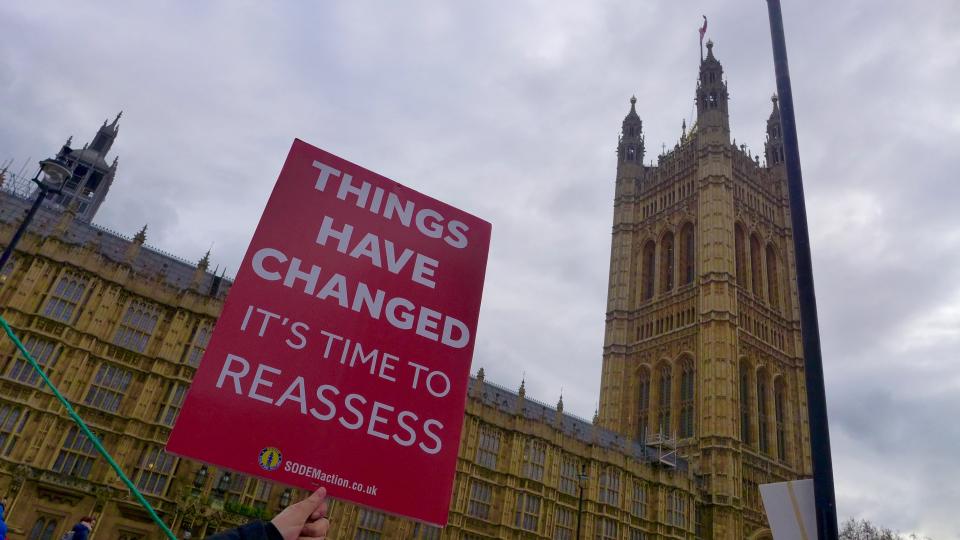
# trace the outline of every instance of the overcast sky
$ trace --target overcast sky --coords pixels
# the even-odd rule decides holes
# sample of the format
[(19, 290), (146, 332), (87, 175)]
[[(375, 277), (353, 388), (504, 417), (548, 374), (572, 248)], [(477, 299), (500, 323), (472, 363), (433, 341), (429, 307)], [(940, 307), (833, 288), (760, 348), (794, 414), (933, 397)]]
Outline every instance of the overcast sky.
[[(90, 140), (104, 119), (125, 111), (114, 153), (120, 156), (119, 174), (96, 221), (129, 236), (148, 223), (147, 243), (196, 262), (213, 243), (212, 263), (234, 274), (294, 136), (491, 221), (493, 236), (474, 366), (486, 368), (488, 380), (516, 389), (525, 373), (528, 395), (553, 405), (562, 389), (566, 410), (590, 419), (598, 397), (618, 128), (635, 93), (650, 158), (679, 137), (682, 120), (692, 121), (701, 13), (710, 17), (709, 33), (729, 81), (732, 137), (759, 152), (774, 86), (765, 2), (631, 0), (582, 2), (302, 2), (282, 9), (265, 2), (0, 2), (0, 163), (14, 158), (14, 168), (53, 154), (70, 134), (78, 146)], [(938, 540), (960, 538), (960, 421), (960, 224), (957, 146), (960, 129), (960, 4), (955, 1), (806, 0), (786, 3), (785, 16), (813, 246), (840, 516), (864, 517), (900, 530), (922, 532)]]

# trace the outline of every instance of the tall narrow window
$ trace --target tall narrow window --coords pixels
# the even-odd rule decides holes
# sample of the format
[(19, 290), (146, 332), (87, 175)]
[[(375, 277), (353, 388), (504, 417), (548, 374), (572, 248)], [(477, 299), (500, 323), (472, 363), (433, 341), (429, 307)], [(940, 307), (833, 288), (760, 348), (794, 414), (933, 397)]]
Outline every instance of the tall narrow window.
[(204, 353), (210, 337), (211, 329), (211, 324), (205, 321), (201, 321), (195, 326), (192, 337), (185, 354), (185, 362), (192, 367), (198, 367), (201, 359)]
[(529, 440), (525, 443), (521, 473), (522, 476), (536, 481), (542, 481), (543, 477), (546, 451), (546, 445), (542, 441), (536, 440)]
[(767, 429), (768, 425), (768, 405), (766, 373), (762, 370), (757, 372), (757, 397), (758, 429), (758, 438), (759, 450), (763, 453), (769, 453), (769, 434)]
[(746, 288), (747, 284), (746, 263), (746, 236), (743, 228), (738, 222), (735, 226), (735, 267), (737, 284), (742, 288)]
[(778, 378), (774, 384), (775, 429), (776, 433), (778, 459), (786, 463), (788, 454), (785, 419), (786, 415), (786, 393), (785, 386), (781, 378)]
[(476, 462), (480, 465), (492, 469), (496, 469), (497, 462), (500, 446), (500, 432), (486, 427), (481, 427), (479, 431), (479, 440), (476, 455)]
[(89, 477), (91, 471), (97, 455), (93, 443), (76, 426), (72, 426), (69, 431), (62, 447), (52, 467), (52, 471), (85, 479)]
[(515, 516), (515, 526), (528, 531), (537, 531), (538, 529), (541, 505), (541, 498), (537, 496), (527, 493), (519, 493), (517, 497), (517, 504)]
[(759, 489), (758, 483), (751, 479), (745, 477), (742, 481), (742, 498), (745, 502), (745, 507), (753, 509), (757, 509), (761, 508)]
[(72, 321), (86, 289), (88, 281), (84, 276), (71, 272), (66, 272), (59, 278), (50, 294), (42, 313), (46, 317), (67, 323)]
[(674, 283), (674, 272), (675, 268), (674, 261), (674, 238), (673, 233), (669, 232), (663, 236), (661, 241), (660, 262), (661, 276), (660, 274), (661, 291), (665, 292), (673, 289)]
[(141, 353), (145, 351), (151, 335), (155, 328), (159, 318), (159, 311), (157, 307), (135, 299), (128, 307), (114, 338), (115, 344)]
[(575, 510), (559, 505), (555, 507), (555, 520), (553, 540), (574, 540), (575, 514)]
[(681, 366), (680, 395), (680, 415), (679, 438), (686, 438), (694, 436), (694, 415), (695, 407), (694, 403), (695, 393), (695, 384), (694, 369), (692, 361), (689, 358), (684, 360)]
[(750, 386), (749, 377), (749, 367), (744, 360), (741, 360), (739, 372), (740, 416), (741, 423), (740, 428), (741, 440), (743, 444), (749, 445), (751, 442), (751, 431), (749, 395)]
[(421, 523), (415, 523), (413, 531), (413, 540), (440, 540), (441, 536), (441, 529), (437, 528), (437, 527)]
[(6, 284), (11, 278), (18, 263), (16, 256), (11, 255), (6, 264), (0, 271), (0, 287)]
[(29, 417), (30, 411), (25, 411), (21, 408), (5, 404), (0, 404), (0, 455), (9, 456), (21, 434)]
[(695, 274), (695, 254), (694, 231), (692, 223), (688, 223), (683, 226), (680, 236), (681, 256), (680, 276), (681, 284), (686, 285), (694, 282)]
[(89, 405), (111, 413), (116, 413), (119, 409), (121, 401), (132, 379), (132, 372), (109, 364), (102, 364), (99, 369), (89, 389), (84, 402)]
[(666, 504), (666, 520), (668, 524), (676, 527), (687, 528), (687, 498), (681, 491), (673, 491), (667, 495)]
[(670, 430), (672, 375), (670, 365), (665, 365), (660, 368), (659, 380), (658, 421), (658, 429), (660, 434), (665, 438), (669, 438)]
[[(55, 342), (29, 334), (23, 341), (25, 347), (31, 355), (49, 376), (51, 370), (55, 365), (61, 350)], [(38, 373), (18, 351), (11, 365), (8, 377), (19, 382), (31, 385), (43, 384)]]
[(559, 487), (559, 491), (572, 495), (577, 495), (579, 486), (579, 477), (581, 470), (580, 462), (575, 458), (570, 456), (565, 456), (561, 463)]
[(178, 382), (169, 382), (166, 388), (164, 401), (161, 404), (157, 416), (156, 421), (167, 426), (173, 426), (183, 403), (187, 388), (186, 384)]
[(617, 540), (619, 536), (618, 522), (613, 519), (605, 517), (597, 517), (595, 520), (595, 533), (594, 537), (598, 540)]
[(647, 487), (645, 483), (636, 480), (633, 484), (633, 488), (631, 512), (634, 516), (642, 518), (646, 517), (648, 505), (647, 498)]
[(644, 245), (642, 252), (642, 277), (641, 281), (642, 291), (642, 298), (645, 300), (651, 299), (654, 294), (655, 262), (655, 243), (651, 240)]
[(755, 296), (759, 297), (763, 297), (762, 260), (762, 250), (760, 241), (758, 236), (754, 234), (750, 240), (751, 262), (751, 282), (752, 290)]
[(28, 540), (54, 540), (54, 534), (58, 525), (59, 520), (56, 517), (40, 515), (35, 522), (28, 536)]
[(143, 448), (134, 476), (135, 483), (140, 490), (149, 494), (161, 496), (165, 494), (168, 484), (177, 464), (177, 458), (164, 452), (160, 447), (149, 445)]
[(779, 309), (779, 288), (778, 284), (779, 280), (778, 272), (777, 255), (772, 245), (768, 244), (766, 248), (767, 292), (770, 306), (775, 309)]
[(620, 482), (620, 471), (609, 466), (601, 472), (599, 480), (599, 502), (615, 506), (619, 506)]
[(649, 372), (646, 368), (642, 368), (640, 372), (638, 383), (638, 438), (641, 443), (645, 443), (648, 439), (650, 396), (650, 376)]
[(386, 518), (386, 514), (365, 508), (361, 508), (354, 540), (381, 540)]
[(484, 482), (473, 480), (470, 485), (470, 489), (468, 501), (467, 512), (469, 516), (485, 520), (489, 518), (492, 501), (492, 493), (493, 489), (491, 485)]

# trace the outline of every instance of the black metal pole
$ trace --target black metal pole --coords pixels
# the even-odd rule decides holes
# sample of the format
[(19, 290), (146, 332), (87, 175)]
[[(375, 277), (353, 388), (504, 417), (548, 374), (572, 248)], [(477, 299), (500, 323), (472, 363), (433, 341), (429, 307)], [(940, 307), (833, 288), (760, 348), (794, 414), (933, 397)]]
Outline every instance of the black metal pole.
[(50, 190), (35, 178), (34, 180), (37, 184), (40, 192), (23, 221), (21, 223), (0, 257), (0, 274), (22, 236)]
[(838, 536), (837, 516), (824, 380), (810, 247), (795, 119), (780, 0), (767, 0), (784, 145), (784, 154), (796, 260), (796, 268), (808, 409), (818, 540), (836, 540)]

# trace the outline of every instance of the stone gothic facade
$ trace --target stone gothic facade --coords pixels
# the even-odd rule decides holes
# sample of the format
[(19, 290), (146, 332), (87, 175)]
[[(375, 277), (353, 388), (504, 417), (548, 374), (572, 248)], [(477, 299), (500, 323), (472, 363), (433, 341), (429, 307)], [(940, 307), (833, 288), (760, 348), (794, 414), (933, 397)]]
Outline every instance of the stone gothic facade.
[(712, 538), (746, 538), (766, 527), (757, 485), (807, 476), (811, 473), (803, 364), (790, 213), (783, 158), (779, 111), (775, 96), (768, 125), (764, 162), (730, 140), (727, 84), (709, 41), (707, 55), (701, 64), (696, 93), (697, 121), (673, 148), (658, 156), (656, 164), (644, 164), (645, 148), (642, 126), (632, 98), (630, 111), (623, 122), (618, 152), (612, 247), (601, 388), (600, 424), (642, 442), (667, 441), (688, 461), (698, 481), (704, 525)]

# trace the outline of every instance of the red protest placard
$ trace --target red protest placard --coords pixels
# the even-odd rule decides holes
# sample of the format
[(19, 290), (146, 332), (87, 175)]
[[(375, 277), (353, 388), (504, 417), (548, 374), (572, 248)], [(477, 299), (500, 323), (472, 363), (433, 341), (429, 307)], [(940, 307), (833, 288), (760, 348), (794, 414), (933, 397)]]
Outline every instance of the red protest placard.
[(442, 526), (447, 521), (491, 230), (491, 224), (301, 141), (295, 140), (234, 282), (167, 446), (170, 452), (273, 481), (309, 489), (324, 485), (332, 496)]

